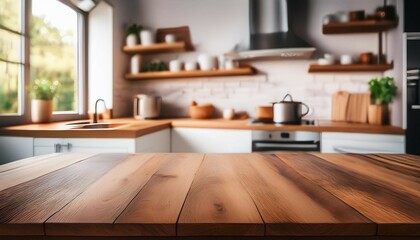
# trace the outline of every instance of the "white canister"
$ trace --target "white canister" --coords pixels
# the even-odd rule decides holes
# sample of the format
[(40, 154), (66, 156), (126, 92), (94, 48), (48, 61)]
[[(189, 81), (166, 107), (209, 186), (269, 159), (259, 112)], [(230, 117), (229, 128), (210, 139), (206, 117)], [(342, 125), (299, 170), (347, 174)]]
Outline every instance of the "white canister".
[(353, 60), (351, 55), (347, 54), (342, 54), (344, 55), (341, 55), (340, 59), (340, 63), (343, 65), (348, 65), (353, 63)]
[(194, 61), (190, 61), (192, 62), (186, 62), (184, 65), (185, 70), (188, 71), (193, 71), (197, 69), (197, 63)]
[(168, 43), (172, 43), (176, 41), (176, 36), (173, 34), (166, 34), (165, 37), (165, 42)]
[(208, 71), (208, 70), (212, 70), (217, 68), (217, 58), (208, 54), (200, 54), (198, 57), (198, 62), (201, 70)]
[(174, 72), (181, 71), (182, 67), (182, 62), (179, 60), (173, 60), (169, 62), (169, 70)]
[(155, 43), (152, 31), (148, 30), (143, 30), (140, 32), (140, 36), (141, 44), (144, 45), (150, 45)]
[(230, 60), (226, 60), (225, 63), (225, 69), (227, 70), (231, 70), (239, 67), (239, 63), (236, 61), (229, 59)]
[(138, 38), (136, 34), (132, 33), (128, 35), (127, 34), (126, 41), (126, 45), (129, 46), (134, 46), (138, 44)]
[(131, 73), (134, 74), (135, 74), (140, 72), (141, 60), (141, 56), (138, 54), (137, 54), (131, 57)]
[(235, 114), (234, 109), (228, 108), (230, 109), (224, 109), (223, 112), (223, 118), (227, 120), (232, 120), (234, 118)]

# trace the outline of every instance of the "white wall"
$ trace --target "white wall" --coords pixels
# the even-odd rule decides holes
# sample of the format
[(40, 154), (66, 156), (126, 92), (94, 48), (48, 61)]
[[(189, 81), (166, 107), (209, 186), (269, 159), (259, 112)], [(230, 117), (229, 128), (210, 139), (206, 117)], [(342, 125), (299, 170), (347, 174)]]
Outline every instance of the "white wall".
[[(307, 74), (308, 66), (316, 60), (303, 60), (299, 61), (283, 60), (275, 61), (255, 61), (249, 62), (258, 69), (259, 74), (255, 76), (188, 79), (172, 79), (126, 82), (122, 90), (114, 89), (114, 106), (124, 106), (124, 110), (119, 110), (120, 116), (131, 116), (131, 96), (138, 93), (149, 93), (163, 96), (164, 103), (162, 116), (166, 117), (187, 116), (187, 106), (192, 99), (201, 102), (212, 102), (220, 111), (227, 107), (248, 111), (249, 115), (254, 115), (256, 105), (268, 105), (270, 101), (281, 100), (285, 93), (291, 93), (295, 99), (306, 102), (315, 109), (311, 118), (329, 119), (331, 110), (331, 95), (338, 90), (345, 90), (353, 92), (367, 91), (367, 82), (373, 77), (381, 76), (381, 73), (321, 74)], [(248, 0), (138, 0), (130, 2), (132, 17), (134, 21), (154, 30), (158, 28), (171, 27), (186, 25), (190, 27), (193, 42), (196, 46), (196, 52), (180, 54), (170, 54), (156, 55), (148, 59), (170, 60), (177, 58), (184, 60), (193, 60), (201, 52), (219, 55), (232, 49), (237, 43), (244, 48), (249, 44), (248, 39)], [(339, 11), (364, 10), (368, 13), (372, 13), (376, 7), (383, 4), (383, 0), (295, 0), (289, 2), (291, 8), (292, 28), (300, 35), (318, 49), (317, 56), (327, 52), (338, 55), (345, 53), (357, 55), (363, 52), (369, 51), (377, 53), (378, 43), (378, 35), (371, 34), (322, 35), (322, 16)], [(388, 55), (395, 58), (395, 66), (399, 68), (399, 58), (396, 50), (399, 42), (387, 40)], [(401, 117), (399, 112), (400, 100), (399, 96), (394, 107), (392, 120), (394, 125), (401, 125)], [(397, 82), (401, 80), (398, 73), (392, 71), (384, 74), (389, 75), (395, 75)], [(123, 64), (123, 71), (128, 72), (127, 55)], [(114, 87), (121, 82), (120, 75), (114, 78)], [(114, 43), (114, 49), (121, 49), (122, 44)], [(123, 16), (119, 16), (119, 23), (123, 22)], [(396, 37), (399, 33), (387, 35)]]
[[(88, 112), (94, 112), (94, 107), (96, 99), (104, 99), (108, 108), (113, 108), (113, 61), (112, 54), (114, 45), (113, 44), (113, 10), (111, 6), (105, 2), (101, 2), (89, 13), (88, 36), (89, 41), (88, 46), (88, 64), (89, 68), (88, 75), (89, 79), (88, 92), (88, 107)], [(103, 109), (103, 105), (102, 103), (98, 105), (98, 109)]]

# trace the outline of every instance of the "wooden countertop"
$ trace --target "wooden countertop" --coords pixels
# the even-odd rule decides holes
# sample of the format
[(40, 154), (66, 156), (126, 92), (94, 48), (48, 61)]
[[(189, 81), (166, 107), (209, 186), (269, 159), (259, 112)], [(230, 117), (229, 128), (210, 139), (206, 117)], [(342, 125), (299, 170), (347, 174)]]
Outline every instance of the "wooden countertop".
[(356, 238), (366, 236), (370, 239), (382, 239), (387, 236), (393, 236), (399, 239), (410, 236), (414, 239), (420, 237), (420, 157), (409, 155), (359, 155), (292, 153), (261, 154), (109, 154), (63, 153), (34, 157), (0, 166), (0, 238), (37, 237), (51, 239), (65, 237), (103, 237), (144, 236), (196, 237), (235, 236), (247, 237), (256, 236), (288, 237), (315, 236), (321, 237), (332, 236), (352, 236)]
[(181, 128), (199, 128), (222, 129), (253, 130), (278, 130), (301, 131), (332, 132), (365, 133), (392, 134), (402, 135), (406, 132), (401, 128), (393, 126), (385, 126), (339, 122), (320, 120), (315, 121), (315, 125), (273, 125), (275, 124), (254, 125), (250, 124), (250, 119), (242, 120), (206, 119), (207, 120), (185, 119), (170, 119), (148, 120), (137, 120), (130, 118), (123, 118), (119, 119), (106, 120), (107, 122), (118, 123), (127, 123), (118, 127), (107, 129), (72, 129), (64, 122), (41, 124), (35, 124), (23, 125), (0, 128), (0, 136), (14, 136), (31, 137), (54, 138), (133, 138), (141, 136), (170, 127)]

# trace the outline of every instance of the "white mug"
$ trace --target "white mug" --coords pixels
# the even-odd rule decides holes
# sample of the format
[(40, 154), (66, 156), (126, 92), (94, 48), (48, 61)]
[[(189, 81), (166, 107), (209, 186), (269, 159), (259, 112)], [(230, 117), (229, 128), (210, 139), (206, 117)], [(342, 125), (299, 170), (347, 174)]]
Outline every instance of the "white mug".
[(148, 30), (142, 30), (140, 33), (141, 44), (144, 45), (150, 45), (154, 43), (154, 40), (152, 31)]
[(340, 63), (343, 65), (348, 65), (353, 63), (352, 56), (348, 54), (344, 54), (342, 55), (341, 55), (340, 59)]
[(165, 37), (165, 42), (168, 43), (172, 43), (176, 41), (176, 36), (173, 34), (166, 34)]
[(194, 61), (190, 61), (192, 62), (186, 62), (184, 65), (184, 67), (186, 71), (192, 71), (197, 69), (197, 63)]
[(169, 62), (169, 70), (174, 72), (181, 71), (182, 67), (182, 62), (179, 60), (173, 60)]
[(226, 70), (230, 70), (234, 69), (238, 67), (238, 62), (230, 59), (228, 60), (226, 60), (225, 63), (225, 68)]
[(141, 60), (141, 56), (138, 54), (137, 54), (131, 57), (131, 73), (134, 74), (139, 73), (140, 71)]

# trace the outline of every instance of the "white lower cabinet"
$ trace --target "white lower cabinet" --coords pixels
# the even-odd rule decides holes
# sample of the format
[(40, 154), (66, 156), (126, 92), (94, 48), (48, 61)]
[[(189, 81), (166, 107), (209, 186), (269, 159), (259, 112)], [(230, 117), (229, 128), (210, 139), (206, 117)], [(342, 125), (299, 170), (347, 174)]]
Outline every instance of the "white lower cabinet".
[(0, 136), (0, 164), (4, 164), (13, 161), (33, 156), (33, 138), (31, 137), (18, 137)]
[(163, 130), (152, 133), (133, 139), (105, 138), (35, 138), (33, 144), (34, 154), (35, 156), (40, 155), (57, 152), (86, 152), (105, 153), (109, 152), (122, 153), (151, 152), (170, 152), (170, 129), (165, 129)]
[(324, 153), (405, 153), (405, 139), (404, 135), (378, 134), (347, 133), (343, 133), (323, 132), (321, 135), (321, 152)]
[(172, 152), (188, 152), (211, 153), (250, 153), (252, 150), (252, 138), (251, 130), (236, 130), (214, 129), (192, 128), (172, 128), (171, 140)]

